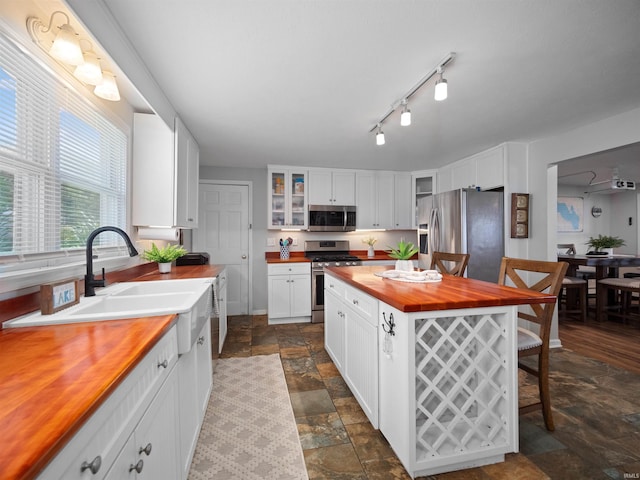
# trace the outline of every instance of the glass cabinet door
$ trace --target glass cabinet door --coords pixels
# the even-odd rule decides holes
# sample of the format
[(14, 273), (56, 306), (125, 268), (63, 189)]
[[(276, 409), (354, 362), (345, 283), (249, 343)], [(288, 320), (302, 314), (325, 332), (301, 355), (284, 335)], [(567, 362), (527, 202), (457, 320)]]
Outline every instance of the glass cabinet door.
[(297, 227), (302, 227), (306, 226), (306, 211), (305, 192), (306, 190), (305, 173), (291, 173), (291, 225)]
[(271, 189), (270, 187), (271, 194), (271, 214), (270, 225), (274, 227), (281, 226), (285, 226), (285, 176), (284, 172), (271, 172)]

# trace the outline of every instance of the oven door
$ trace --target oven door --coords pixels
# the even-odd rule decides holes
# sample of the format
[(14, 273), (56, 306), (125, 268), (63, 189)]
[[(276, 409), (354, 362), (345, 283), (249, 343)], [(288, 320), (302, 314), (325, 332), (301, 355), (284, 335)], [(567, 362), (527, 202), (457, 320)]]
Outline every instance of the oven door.
[(312, 270), (312, 323), (319, 323), (324, 322), (324, 271), (321, 269)]

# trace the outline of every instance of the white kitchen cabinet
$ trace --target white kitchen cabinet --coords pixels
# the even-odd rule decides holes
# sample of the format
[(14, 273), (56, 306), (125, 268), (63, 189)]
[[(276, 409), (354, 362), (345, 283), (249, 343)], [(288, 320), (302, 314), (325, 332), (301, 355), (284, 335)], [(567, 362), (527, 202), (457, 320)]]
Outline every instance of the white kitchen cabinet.
[(412, 228), (419, 228), (419, 225), (427, 223), (427, 218), (418, 218), (419, 211), (423, 211), (427, 209), (424, 205), (431, 205), (430, 197), (437, 192), (436, 187), (436, 170), (426, 170), (422, 171), (413, 172), (411, 176), (411, 199), (412, 204), (410, 208), (412, 217)]
[(394, 184), (394, 172), (359, 171), (356, 174), (356, 184), (357, 228), (362, 229), (394, 229)]
[[(177, 413), (173, 399), (176, 392), (175, 366), (178, 360), (177, 332), (175, 325), (159, 341), (117, 388), (91, 416), (61, 451), (47, 466), (37, 478), (41, 480), (63, 479), (68, 480), (103, 480), (111, 468), (121, 461), (131, 462), (135, 458), (122, 450), (132, 445), (138, 446), (139, 442), (154, 443), (162, 458), (164, 474), (154, 478), (178, 478), (178, 446), (172, 443), (166, 445), (165, 441), (174, 442), (177, 435)], [(159, 423), (160, 437), (147, 428), (148, 422)], [(112, 475), (108, 478), (127, 478), (129, 463), (126, 474)]]
[(281, 323), (310, 322), (311, 318), (311, 274), (310, 263), (306, 262), (293, 263), (268, 264), (268, 318), (270, 324)]
[(338, 370), (374, 427), (378, 428), (379, 409), (378, 404), (379, 389), (378, 382), (378, 329), (377, 325), (378, 309), (378, 300), (325, 273), (325, 347), (332, 358)]
[(394, 175), (394, 200), (393, 229), (410, 229), (415, 228), (413, 224), (413, 218), (414, 218), (412, 205), (413, 201), (412, 192), (412, 176), (410, 173), (396, 172)]
[(334, 289), (325, 284), (325, 311), (324, 338), (325, 348), (339, 372), (344, 372), (344, 345), (345, 329), (344, 325), (345, 319), (345, 314), (342, 307), (342, 300), (339, 293), (336, 293)]
[(179, 478), (178, 459), (178, 425), (176, 412), (177, 408), (178, 383), (177, 369), (173, 368), (166, 381), (147, 410), (107, 474), (104, 480), (141, 479)]
[(132, 172), (132, 224), (138, 226), (155, 226), (189, 228), (197, 228), (198, 213), (199, 149), (195, 140), (180, 119), (176, 117), (174, 125), (170, 127), (157, 115), (152, 114), (134, 113), (133, 163)]
[(506, 185), (505, 171), (505, 161), (507, 144), (501, 144), (501, 145), (460, 160), (444, 167), (439, 172), (439, 176), (450, 181), (445, 185), (441, 191), (445, 191), (462, 188), (479, 187), (483, 190), (487, 190), (502, 187)]
[(307, 189), (307, 171), (303, 169), (274, 167), (269, 167), (268, 174), (269, 189), (268, 194), (269, 221), (268, 228), (272, 229), (291, 228), (307, 229), (308, 224)]
[(314, 205), (339, 205), (350, 206), (356, 204), (355, 193), (355, 172), (350, 170), (328, 169), (309, 169), (309, 204)]
[(219, 338), (217, 346), (212, 346), (212, 349), (217, 347), (219, 355), (222, 351), (228, 330), (227, 308), (227, 304), (226, 300), (227, 296), (227, 279), (226, 277), (227, 273), (226, 268), (218, 275), (217, 280), (218, 308), (218, 318)]
[(180, 476), (175, 478), (187, 479), (201, 426), (207, 406), (212, 387), (211, 323), (209, 319), (199, 333), (190, 351), (180, 356), (178, 364), (179, 382), (179, 435), (176, 437), (180, 439)]

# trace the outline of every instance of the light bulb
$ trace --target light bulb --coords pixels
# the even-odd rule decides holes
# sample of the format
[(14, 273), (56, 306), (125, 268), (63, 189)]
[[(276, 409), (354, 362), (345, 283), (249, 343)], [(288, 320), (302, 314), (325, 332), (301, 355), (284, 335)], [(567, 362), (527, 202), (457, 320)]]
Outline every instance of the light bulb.
[(401, 126), (407, 126), (411, 125), (411, 111), (407, 108), (406, 104), (401, 114), (400, 121)]
[(442, 78), (441, 78), (436, 81), (434, 99), (437, 101), (441, 101), (446, 99), (448, 95), (447, 88), (447, 80)]
[(119, 91), (113, 73), (104, 70), (103, 75), (103, 81), (95, 87), (94, 92), (95, 95), (106, 100), (113, 101), (120, 101), (120, 96)]
[(76, 34), (72, 27), (68, 24), (65, 24), (60, 27), (60, 31), (56, 37), (52, 46), (49, 52), (54, 58), (70, 65), (80, 65), (84, 60), (83, 55), (77, 39)]
[(84, 62), (77, 66), (74, 72), (74, 76), (84, 83), (92, 85), (97, 85), (101, 83), (103, 79), (102, 71), (97, 56), (92, 52), (84, 52)]
[(376, 136), (376, 143), (378, 146), (386, 144), (385, 143), (385, 139), (383, 131), (381, 130), (381, 126), (378, 126), (378, 130)]

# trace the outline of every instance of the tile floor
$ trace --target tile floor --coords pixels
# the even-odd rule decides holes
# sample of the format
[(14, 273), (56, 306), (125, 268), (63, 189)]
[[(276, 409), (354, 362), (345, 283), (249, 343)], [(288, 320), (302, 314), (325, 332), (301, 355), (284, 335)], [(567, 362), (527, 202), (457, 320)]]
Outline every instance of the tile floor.
[[(520, 453), (508, 455), (504, 463), (422, 478), (451, 480), (460, 479), (484, 480), (499, 479), (617, 479), (640, 478), (640, 376), (566, 350), (551, 354), (551, 388), (556, 432), (546, 432), (540, 411), (520, 417)], [(265, 316), (230, 316), (228, 336), (221, 357), (244, 356), (280, 353), (310, 479), (360, 479), (381, 480), (410, 479), (382, 434), (372, 427), (323, 348), (323, 324), (300, 324), (269, 326)], [(536, 392), (523, 376), (519, 393), (523, 398)]]

